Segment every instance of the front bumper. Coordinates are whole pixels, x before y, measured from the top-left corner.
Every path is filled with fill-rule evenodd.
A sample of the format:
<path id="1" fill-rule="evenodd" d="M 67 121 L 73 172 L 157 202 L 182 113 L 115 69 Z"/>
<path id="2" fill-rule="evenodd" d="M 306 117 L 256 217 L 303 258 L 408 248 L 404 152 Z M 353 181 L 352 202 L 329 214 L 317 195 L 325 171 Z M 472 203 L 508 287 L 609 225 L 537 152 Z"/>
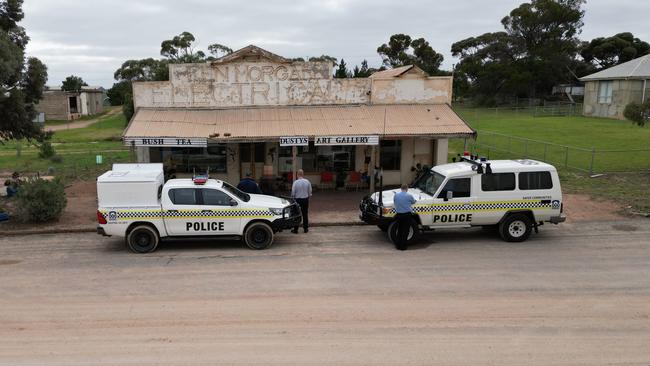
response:
<path id="1" fill-rule="evenodd" d="M 302 221 L 302 214 L 299 206 L 294 200 L 293 203 L 283 209 L 282 218 L 277 219 L 272 222 L 272 226 L 275 232 L 296 227 L 300 225 Z"/>
<path id="2" fill-rule="evenodd" d="M 387 217 L 382 215 L 381 207 L 376 204 L 370 198 L 366 196 L 362 200 L 359 206 L 360 211 L 359 216 L 360 220 L 367 223 L 371 225 L 386 225 L 390 223 L 393 219 L 392 217 Z"/>
<path id="3" fill-rule="evenodd" d="M 566 221 L 566 215 L 562 213 L 558 216 L 555 216 L 551 217 L 549 221 L 554 224 L 558 224 Z"/>

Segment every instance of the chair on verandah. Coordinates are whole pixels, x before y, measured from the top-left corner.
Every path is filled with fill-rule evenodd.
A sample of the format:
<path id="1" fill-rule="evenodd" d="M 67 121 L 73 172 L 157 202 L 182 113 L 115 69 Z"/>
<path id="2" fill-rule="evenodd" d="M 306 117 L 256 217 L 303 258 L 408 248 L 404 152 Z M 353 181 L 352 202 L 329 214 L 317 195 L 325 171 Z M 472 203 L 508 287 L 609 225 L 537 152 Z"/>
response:
<path id="1" fill-rule="evenodd" d="M 328 188 L 334 188 L 334 177 L 333 172 L 329 171 L 324 171 L 322 172 L 321 172 L 319 188 L 323 189 Z"/>
<path id="2" fill-rule="evenodd" d="M 356 192 L 358 190 L 361 185 L 361 173 L 360 173 L 356 171 L 350 171 L 348 177 L 347 187 L 349 188 L 354 187 Z"/>

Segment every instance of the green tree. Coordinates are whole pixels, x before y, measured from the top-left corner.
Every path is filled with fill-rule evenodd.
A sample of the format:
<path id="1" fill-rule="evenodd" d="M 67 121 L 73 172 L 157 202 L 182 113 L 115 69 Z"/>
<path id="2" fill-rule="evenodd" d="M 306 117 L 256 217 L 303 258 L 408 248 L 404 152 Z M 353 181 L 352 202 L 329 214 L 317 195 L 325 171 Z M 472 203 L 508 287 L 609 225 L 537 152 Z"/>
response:
<path id="1" fill-rule="evenodd" d="M 533 0 L 514 9 L 501 22 L 505 31 L 485 34 L 456 42 L 451 46 L 452 55 L 461 59 L 456 71 L 459 77 L 465 77 L 472 93 L 486 101 L 508 96 L 536 97 L 549 93 L 554 85 L 575 80 L 572 70 L 576 65 L 576 58 L 580 43 L 577 37 L 581 30 L 584 14 L 582 7 L 584 0 Z"/>
<path id="2" fill-rule="evenodd" d="M 75 91 L 80 91 L 82 88 L 82 86 L 87 86 L 88 84 L 84 82 L 82 78 L 77 76 L 72 75 L 67 77 L 66 78 L 62 83 L 62 90 L 74 92 Z"/>
<path id="3" fill-rule="evenodd" d="M 430 75 L 437 75 L 441 73 L 439 68 L 445 57 L 435 51 L 424 38 L 413 39 L 409 36 L 404 34 L 396 34 L 391 36 L 389 42 L 378 47 L 377 51 L 382 58 L 384 66 L 393 68 L 412 64 L 419 67 Z"/>
<path id="4" fill-rule="evenodd" d="M 119 106 L 124 104 L 127 99 L 127 94 L 132 94 L 132 84 L 130 80 L 121 80 L 120 82 L 114 83 L 112 87 L 107 90 L 107 95 L 112 106 Z"/>
<path id="5" fill-rule="evenodd" d="M 650 44 L 635 37 L 632 33 L 626 32 L 609 37 L 599 37 L 594 39 L 589 42 L 584 42 L 581 47 L 580 52 L 581 57 L 597 69 L 605 69 L 631 60 L 644 55 L 650 54 Z"/>
<path id="6" fill-rule="evenodd" d="M 352 76 L 351 72 L 347 69 L 347 65 L 344 60 L 342 58 L 334 74 L 334 78 L 348 78 Z"/>
<path id="7" fill-rule="evenodd" d="M 640 126 L 644 126 L 646 122 L 650 119 L 650 100 L 646 100 L 643 104 L 632 102 L 627 105 L 624 110 L 624 117 L 629 120 Z"/>
<path id="8" fill-rule="evenodd" d="M 208 50 L 212 56 L 210 56 L 206 59 L 212 59 L 219 58 L 232 53 L 233 51 L 232 49 L 226 46 L 216 43 L 215 43 L 208 46 Z"/>
<path id="9" fill-rule="evenodd" d="M 368 77 L 376 70 L 374 69 L 369 68 L 367 60 L 364 59 L 361 64 L 361 67 L 357 66 L 354 67 L 353 72 L 353 77 L 357 78 L 361 78 Z"/>
<path id="10" fill-rule="evenodd" d="M 204 52 L 199 50 L 194 49 L 193 44 L 195 41 L 195 37 L 189 32 L 185 31 L 171 39 L 162 41 L 160 54 L 168 59 L 173 63 L 193 63 L 204 62 L 206 56 Z"/>
<path id="11" fill-rule="evenodd" d="M 25 48 L 29 40 L 24 28 L 17 24 L 25 17 L 22 8 L 23 0 L 0 0 L 0 141 L 5 140 L 26 138 L 41 141 L 47 137 L 40 127 L 31 121 L 37 116 L 34 104 L 41 99 L 45 84 L 47 80 L 47 68 L 41 61 L 36 58 L 25 59 Z"/>
<path id="12" fill-rule="evenodd" d="M 140 81 L 165 81 L 169 80 L 168 67 L 168 60 L 158 60 L 151 58 L 136 60 L 126 60 L 114 73 L 114 78 L 117 80 Z"/>

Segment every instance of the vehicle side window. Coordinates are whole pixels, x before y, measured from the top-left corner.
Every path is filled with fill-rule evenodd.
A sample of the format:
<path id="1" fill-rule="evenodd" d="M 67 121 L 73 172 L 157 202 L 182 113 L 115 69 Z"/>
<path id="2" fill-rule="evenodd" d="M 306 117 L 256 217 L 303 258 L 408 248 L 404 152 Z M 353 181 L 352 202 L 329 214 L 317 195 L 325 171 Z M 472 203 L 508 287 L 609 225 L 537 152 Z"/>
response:
<path id="1" fill-rule="evenodd" d="M 189 188 L 179 188 L 175 189 L 170 189 L 169 194 L 170 199 L 174 204 L 179 205 L 196 205 L 198 201 L 197 198 L 197 189 Z"/>
<path id="2" fill-rule="evenodd" d="M 510 191 L 515 189 L 515 173 L 493 173 L 491 174 L 481 174 L 481 187 L 482 191 Z"/>
<path id="3" fill-rule="evenodd" d="M 204 205 L 222 206 L 229 206 L 232 199 L 230 196 L 225 193 L 215 189 L 202 189 L 202 196 Z"/>
<path id="4" fill-rule="evenodd" d="M 543 172 L 525 172 L 519 173 L 519 190 L 532 190 L 547 189 L 551 189 L 553 186 L 552 180 L 550 172 L 545 171 Z"/>
<path id="5" fill-rule="evenodd" d="M 471 178 L 458 178 L 456 179 L 450 179 L 445 185 L 441 191 L 438 198 L 445 198 L 448 191 L 453 191 L 453 198 L 471 197 Z"/>

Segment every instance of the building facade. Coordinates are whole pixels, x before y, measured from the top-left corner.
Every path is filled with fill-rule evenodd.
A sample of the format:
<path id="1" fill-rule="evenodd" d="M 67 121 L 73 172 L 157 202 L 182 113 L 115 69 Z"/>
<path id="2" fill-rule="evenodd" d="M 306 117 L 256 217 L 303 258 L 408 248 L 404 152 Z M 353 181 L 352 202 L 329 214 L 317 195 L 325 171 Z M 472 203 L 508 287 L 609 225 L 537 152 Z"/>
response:
<path id="1" fill-rule="evenodd" d="M 584 111 L 584 116 L 590 116 L 625 119 L 623 113 L 626 106 L 632 102 L 641 103 L 650 99 L 650 59 L 650 55 L 641 57 L 582 78 L 580 80 L 585 82 Z"/>
<path id="2" fill-rule="evenodd" d="M 298 62 L 289 60 L 254 46 L 249 46 L 210 63 L 169 65 L 170 80 L 165 82 L 137 82 L 133 84 L 135 113 L 124 133 L 124 142 L 136 150 L 138 162 L 163 162 L 167 168 L 182 174 L 209 170 L 211 175 L 234 183 L 249 172 L 257 180 L 263 176 L 290 177 L 295 169 L 302 169 L 315 185 L 329 185 L 343 173 L 349 181 L 361 176 L 373 180 L 375 167 L 382 167 L 384 184 L 398 184 L 412 181 L 416 166 L 430 166 L 448 162 L 448 138 L 474 136 L 474 132 L 451 108 L 452 77 L 431 77 L 415 66 L 407 66 L 373 74 L 370 78 L 337 79 L 332 77 L 333 64 L 329 62 Z"/>
<path id="3" fill-rule="evenodd" d="M 73 92 L 52 89 L 44 91 L 43 97 L 36 106 L 37 112 L 45 114 L 45 120 L 74 120 L 86 115 L 94 115 L 103 112 L 103 90 L 93 87 L 83 87 L 81 91 Z"/>

